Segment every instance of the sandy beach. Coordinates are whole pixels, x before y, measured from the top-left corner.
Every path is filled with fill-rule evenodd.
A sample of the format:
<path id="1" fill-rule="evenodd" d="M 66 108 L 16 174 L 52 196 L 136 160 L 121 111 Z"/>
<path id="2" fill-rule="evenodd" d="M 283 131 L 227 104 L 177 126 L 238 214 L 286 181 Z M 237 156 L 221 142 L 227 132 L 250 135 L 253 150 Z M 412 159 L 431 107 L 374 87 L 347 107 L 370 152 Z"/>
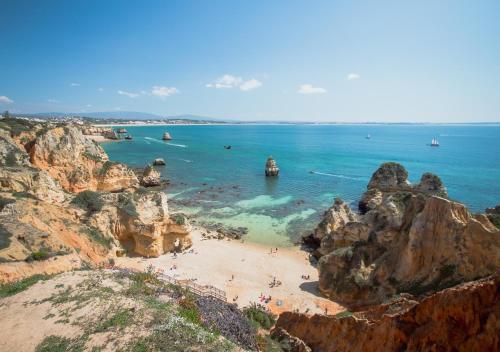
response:
<path id="1" fill-rule="evenodd" d="M 145 269 L 150 265 L 162 270 L 168 275 L 180 280 L 193 279 L 197 284 L 214 286 L 225 291 L 229 302 L 236 302 L 240 308 L 246 306 L 253 302 L 259 302 L 259 295 L 271 296 L 271 300 L 267 305 L 272 312 L 277 313 L 284 311 L 300 310 L 300 312 L 321 313 L 335 314 L 344 310 L 345 308 L 325 298 L 319 296 L 316 288 L 318 279 L 317 269 L 309 263 L 308 253 L 297 248 L 279 248 L 271 254 L 271 248 L 255 244 L 233 240 L 202 239 L 202 228 L 195 227 L 192 231 L 193 246 L 187 251 L 176 256 L 168 254 L 155 258 L 117 258 L 116 266 L 140 269 Z M 283 284 L 276 287 L 270 288 L 269 284 L 273 281 L 274 277 Z M 309 280 L 301 279 L 302 275 L 309 275 Z"/>

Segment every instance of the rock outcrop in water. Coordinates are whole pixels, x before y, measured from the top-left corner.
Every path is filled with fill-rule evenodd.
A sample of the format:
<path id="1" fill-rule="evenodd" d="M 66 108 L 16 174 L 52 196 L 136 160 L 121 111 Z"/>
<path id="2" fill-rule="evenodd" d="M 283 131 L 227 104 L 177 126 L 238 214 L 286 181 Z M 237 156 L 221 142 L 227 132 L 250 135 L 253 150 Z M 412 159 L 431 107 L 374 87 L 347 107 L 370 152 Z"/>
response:
<path id="1" fill-rule="evenodd" d="M 171 140 L 172 140 L 172 137 L 171 136 L 168 132 L 164 132 L 163 136 L 162 137 L 163 140 L 168 140 L 166 141 Z"/>
<path id="2" fill-rule="evenodd" d="M 500 231 L 483 215 L 472 215 L 464 205 L 444 198 L 446 191 L 438 176 L 425 173 L 418 184 L 412 185 L 408 182 L 406 170 L 400 164 L 388 163 L 383 165 L 374 173 L 360 202 L 360 214 L 353 213 L 345 203 L 338 199 L 315 230 L 312 239 L 320 244 L 314 254 L 319 258 L 319 289 L 323 294 L 352 308 L 356 308 L 380 303 L 399 292 L 409 292 L 417 295 L 432 292 L 462 282 L 490 275 L 500 270 Z"/>
<path id="3" fill-rule="evenodd" d="M 161 175 L 159 171 L 158 171 L 153 167 L 149 165 L 144 168 L 140 183 L 141 183 L 142 186 L 146 187 L 159 186 L 161 183 Z"/>
<path id="4" fill-rule="evenodd" d="M 278 176 L 279 174 L 279 169 L 275 161 L 272 157 L 273 156 L 269 156 L 266 162 L 265 170 L 265 174 L 267 177 L 274 176 Z"/>
<path id="5" fill-rule="evenodd" d="M 409 298 L 401 297 L 389 303 L 383 304 L 366 311 L 353 314 L 341 313 L 344 317 L 339 317 L 319 315 L 309 316 L 305 314 L 288 312 L 281 314 L 276 325 L 276 330 L 286 332 L 299 347 L 300 341 L 315 351 L 329 352 L 356 351 L 498 351 L 500 347 L 500 277 L 496 276 L 450 288 L 432 295 L 419 302 Z"/>
<path id="6" fill-rule="evenodd" d="M 138 180 L 133 171 L 125 165 L 109 161 L 103 149 L 97 144 L 83 135 L 80 127 L 23 121 L 21 126 L 27 129 L 20 132 L 17 120 L 0 123 L 0 282 L 13 280 L 39 273 L 51 273 L 78 268 L 84 263 L 92 265 L 102 264 L 113 258 L 126 252 L 147 256 L 158 256 L 171 250 L 181 250 L 190 246 L 189 225 L 183 217 L 176 216 L 172 219 L 169 213 L 165 193 L 140 189 Z M 156 174 L 149 173 L 152 183 Z M 5 127 L 14 126 L 11 130 Z"/>

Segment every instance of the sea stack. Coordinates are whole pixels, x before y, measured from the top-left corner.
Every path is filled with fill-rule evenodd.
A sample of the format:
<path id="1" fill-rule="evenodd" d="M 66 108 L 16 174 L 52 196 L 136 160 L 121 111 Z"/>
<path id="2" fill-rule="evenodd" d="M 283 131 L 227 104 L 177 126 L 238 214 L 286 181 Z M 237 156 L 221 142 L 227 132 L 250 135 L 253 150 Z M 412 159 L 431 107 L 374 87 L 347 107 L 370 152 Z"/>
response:
<path id="1" fill-rule="evenodd" d="M 122 134 L 127 133 L 127 130 L 124 128 L 119 128 L 117 132 L 118 133 Z"/>
<path id="2" fill-rule="evenodd" d="M 165 140 L 170 140 L 172 139 L 171 135 L 167 132 L 166 131 L 163 135 L 162 139 Z"/>
<path id="3" fill-rule="evenodd" d="M 276 163 L 272 156 L 269 156 L 266 163 L 265 172 L 266 177 L 274 176 L 278 176 L 279 172 L 279 168 L 278 168 Z"/>
<path id="4" fill-rule="evenodd" d="M 167 164 L 165 162 L 164 159 L 160 158 L 157 158 L 153 161 L 153 165 L 158 166 L 162 166 Z"/>

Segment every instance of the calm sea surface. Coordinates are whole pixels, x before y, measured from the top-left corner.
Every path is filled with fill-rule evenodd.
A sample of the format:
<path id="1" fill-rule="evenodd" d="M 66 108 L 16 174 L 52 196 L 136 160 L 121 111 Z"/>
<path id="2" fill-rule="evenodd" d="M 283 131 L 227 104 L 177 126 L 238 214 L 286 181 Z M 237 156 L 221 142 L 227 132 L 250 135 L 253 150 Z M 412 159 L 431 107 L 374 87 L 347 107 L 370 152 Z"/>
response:
<path id="1" fill-rule="evenodd" d="M 261 125 L 191 126 L 169 126 L 125 127 L 134 136 L 132 141 L 113 142 L 102 145 L 112 160 L 119 161 L 141 168 L 158 157 L 165 158 L 167 165 L 159 168 L 163 177 L 169 179 L 171 183 L 167 190 L 171 207 L 194 215 L 198 221 L 224 224 L 233 227 L 244 227 L 249 230 L 246 240 L 273 245 L 289 245 L 302 234 L 311 230 L 323 212 L 332 204 L 334 197 L 341 197 L 355 207 L 372 174 L 382 162 L 391 161 L 402 163 L 408 171 L 411 182 L 417 182 L 422 173 L 429 171 L 439 175 L 447 187 L 450 197 L 463 202 L 473 211 L 480 211 L 500 203 L 500 125 Z M 281 171 L 278 178 L 265 178 L 264 165 L 269 154 L 274 157 Z M 437 137 L 442 145 L 436 149 L 428 145 L 433 137 Z M 160 139 L 166 130 L 174 137 L 169 143 Z M 233 145 L 231 150 L 224 149 L 223 145 Z M 364 138 L 370 133 L 371 139 Z"/>

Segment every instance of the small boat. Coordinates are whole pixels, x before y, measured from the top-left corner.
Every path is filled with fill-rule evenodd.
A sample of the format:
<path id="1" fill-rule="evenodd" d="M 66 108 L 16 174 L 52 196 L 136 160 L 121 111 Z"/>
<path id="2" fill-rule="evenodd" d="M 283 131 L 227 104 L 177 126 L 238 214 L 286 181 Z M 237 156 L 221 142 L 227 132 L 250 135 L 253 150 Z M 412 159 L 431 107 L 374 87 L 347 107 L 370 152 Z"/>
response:
<path id="1" fill-rule="evenodd" d="M 232 146 L 230 145 L 226 146 L 223 147 L 228 150 L 232 148 Z"/>
<path id="2" fill-rule="evenodd" d="M 125 139 L 128 140 L 132 140 L 132 136 L 129 134 L 125 136 Z"/>
<path id="3" fill-rule="evenodd" d="M 371 139 L 371 135 L 369 134 L 365 137 L 367 139 Z"/>
<path id="4" fill-rule="evenodd" d="M 439 145 L 439 141 L 435 138 L 433 138 L 430 145 L 432 147 L 438 147 Z"/>

